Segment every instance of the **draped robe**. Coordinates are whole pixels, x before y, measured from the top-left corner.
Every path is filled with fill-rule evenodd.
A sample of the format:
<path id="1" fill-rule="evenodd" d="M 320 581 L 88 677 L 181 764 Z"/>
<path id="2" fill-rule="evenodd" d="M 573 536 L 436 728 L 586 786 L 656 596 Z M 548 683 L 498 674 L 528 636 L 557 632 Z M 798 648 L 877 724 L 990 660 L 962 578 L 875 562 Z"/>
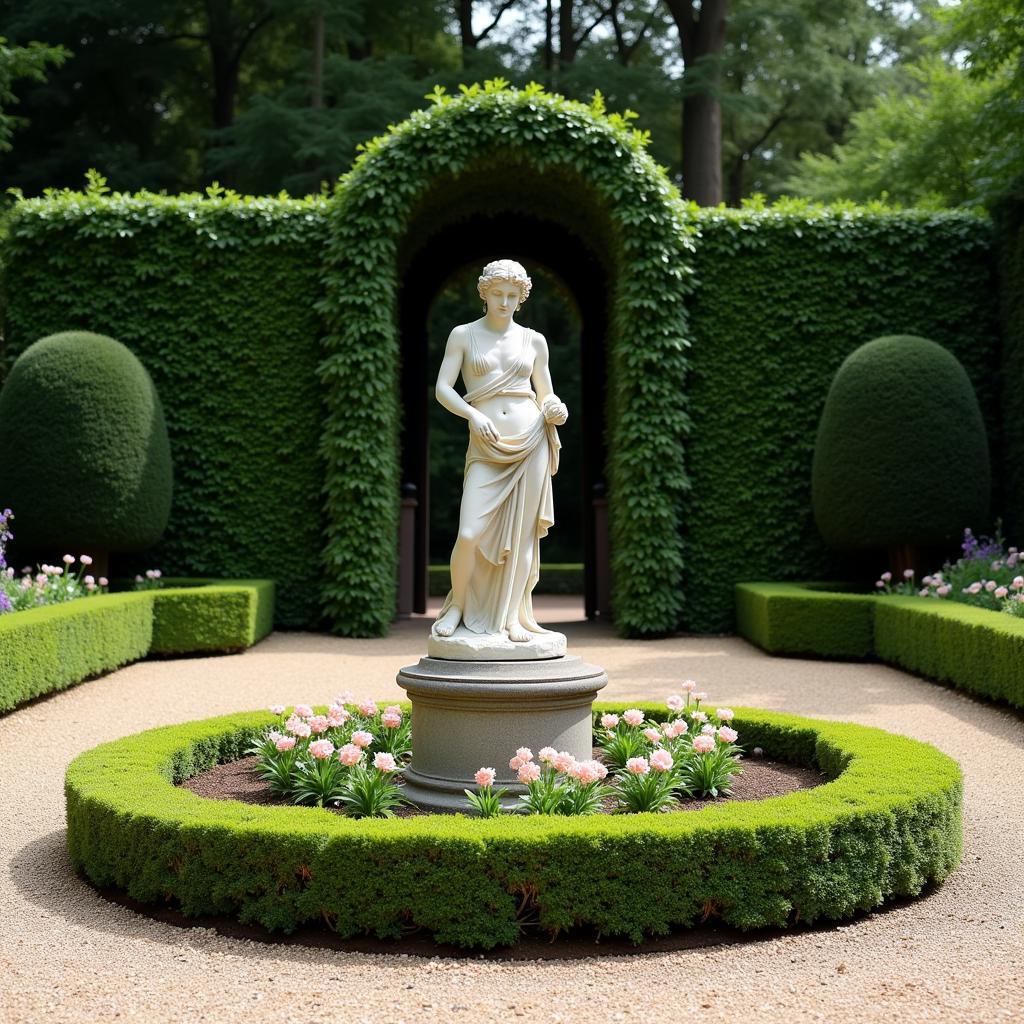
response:
<path id="1" fill-rule="evenodd" d="M 464 475 L 464 489 L 470 467 L 477 463 L 487 467 L 486 479 L 478 485 L 485 494 L 484 511 L 485 526 L 478 538 L 475 563 L 462 610 L 462 623 L 472 632 L 484 634 L 501 633 L 513 607 L 517 607 L 519 623 L 530 632 L 541 633 L 549 632 L 537 623 L 532 609 L 532 592 L 540 576 L 539 543 L 554 523 L 552 478 L 558 470 L 560 443 L 556 429 L 541 413 L 532 427 L 521 433 L 489 441 L 470 432 Z M 530 386 L 532 359 L 527 365 L 521 357 L 497 378 L 466 393 L 465 400 L 470 406 L 500 395 L 537 399 Z M 547 464 L 538 505 L 527 508 L 526 477 L 539 460 Z M 532 554 L 526 585 L 520 594 L 512 593 L 517 568 L 528 552 Z M 450 590 L 437 619 L 441 619 L 451 606 L 453 598 Z"/>

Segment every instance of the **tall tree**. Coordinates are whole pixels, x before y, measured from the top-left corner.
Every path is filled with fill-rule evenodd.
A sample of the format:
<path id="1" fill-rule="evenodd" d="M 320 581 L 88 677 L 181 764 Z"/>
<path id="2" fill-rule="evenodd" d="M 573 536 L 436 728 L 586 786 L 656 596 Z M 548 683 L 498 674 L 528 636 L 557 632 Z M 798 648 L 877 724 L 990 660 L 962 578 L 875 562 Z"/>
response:
<path id="1" fill-rule="evenodd" d="M 25 119 L 9 113 L 9 108 L 18 101 L 13 89 L 14 81 L 27 78 L 39 82 L 45 81 L 45 70 L 48 63 L 59 67 L 71 54 L 61 46 L 53 47 L 34 41 L 24 47 L 8 46 L 5 38 L 0 35 L 0 151 L 9 151 L 11 147 L 11 136 L 15 128 L 25 123 Z"/>
<path id="2" fill-rule="evenodd" d="M 722 131 L 720 98 L 721 86 L 721 58 L 726 39 L 729 0 L 664 0 L 676 27 L 684 70 L 681 142 L 682 148 L 682 193 L 702 206 L 715 206 L 722 200 L 721 145 Z"/>

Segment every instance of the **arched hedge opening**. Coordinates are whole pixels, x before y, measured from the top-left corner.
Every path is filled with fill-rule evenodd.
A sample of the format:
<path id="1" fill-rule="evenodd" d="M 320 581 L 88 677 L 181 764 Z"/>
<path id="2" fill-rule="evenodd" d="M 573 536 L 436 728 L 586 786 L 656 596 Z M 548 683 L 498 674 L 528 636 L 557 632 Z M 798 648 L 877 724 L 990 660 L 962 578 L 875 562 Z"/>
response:
<path id="1" fill-rule="evenodd" d="M 682 449 L 688 424 L 683 387 L 689 341 L 684 301 L 690 289 L 692 237 L 678 193 L 644 149 L 646 140 L 623 116 L 605 115 L 599 95 L 590 107 L 545 93 L 538 85 L 515 91 L 496 81 L 464 89 L 456 99 L 435 91 L 432 105 L 369 144 L 349 174 L 341 180 L 329 213 L 330 228 L 324 268 L 325 357 L 319 369 L 327 406 L 320 452 L 325 466 L 326 528 L 324 608 L 338 633 L 381 636 L 394 616 L 397 521 L 400 482 L 399 315 L 403 262 L 417 249 L 412 240 L 470 213 L 504 208 L 548 216 L 582 235 L 608 268 L 606 441 L 613 561 L 613 600 L 618 628 L 626 635 L 655 635 L 672 631 L 679 623 L 682 600 L 681 499 L 687 483 Z"/>

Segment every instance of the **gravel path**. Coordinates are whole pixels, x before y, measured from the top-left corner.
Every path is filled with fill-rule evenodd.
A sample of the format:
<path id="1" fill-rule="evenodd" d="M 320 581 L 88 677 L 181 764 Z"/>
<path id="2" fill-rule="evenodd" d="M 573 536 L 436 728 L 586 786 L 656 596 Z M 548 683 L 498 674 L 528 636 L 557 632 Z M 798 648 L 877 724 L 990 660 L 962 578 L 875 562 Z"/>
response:
<path id="1" fill-rule="evenodd" d="M 745 704 L 880 726 L 933 743 L 962 763 L 966 777 L 964 862 L 943 887 L 926 898 L 846 925 L 738 944 L 577 960 L 430 959 L 256 943 L 159 923 L 104 900 L 72 874 L 66 857 L 62 779 L 67 762 L 87 747 L 150 727 L 284 702 L 325 702 L 341 689 L 379 698 L 400 697 L 394 673 L 423 653 L 425 621 L 399 623 L 385 641 L 347 640 L 307 634 L 276 634 L 242 656 L 142 662 L 0 718 L 0 1021 L 34 1023 L 127 1021 L 304 1022 L 339 1017 L 349 1024 L 435 1021 L 509 1021 L 520 1016 L 541 1021 L 752 1021 L 1024 1021 L 1024 791 L 1020 785 L 1024 722 L 1020 717 L 885 667 L 769 658 L 737 638 L 678 638 L 647 643 L 619 641 L 604 625 L 566 622 L 571 651 L 607 668 L 607 698 L 661 698 L 686 676 L 700 680 L 716 705 Z M 569 620 L 571 608 L 539 601 L 542 621 Z"/>

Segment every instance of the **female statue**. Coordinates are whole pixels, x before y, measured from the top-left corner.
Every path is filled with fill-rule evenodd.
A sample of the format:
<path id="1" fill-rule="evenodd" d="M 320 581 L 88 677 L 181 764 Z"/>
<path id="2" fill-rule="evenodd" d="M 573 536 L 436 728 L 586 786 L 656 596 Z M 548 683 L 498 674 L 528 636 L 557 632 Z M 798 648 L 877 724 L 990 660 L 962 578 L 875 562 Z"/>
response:
<path id="1" fill-rule="evenodd" d="M 534 619 L 531 593 L 539 577 L 539 543 L 554 522 L 551 479 L 557 471 L 560 444 L 555 426 L 565 422 L 569 413 L 551 387 L 546 339 L 538 333 L 515 323 L 514 315 L 528 298 L 532 283 L 522 265 L 509 259 L 488 263 L 478 281 L 478 291 L 484 303 L 484 316 L 472 323 L 455 326 L 448 339 L 434 394 L 445 408 L 469 422 L 469 436 L 458 535 L 451 557 L 451 589 L 432 631 L 439 637 L 450 637 L 461 623 L 474 634 L 506 634 L 510 641 L 524 643 L 534 634 L 547 632 Z M 461 370 L 466 393 L 462 398 L 453 387 Z"/>

